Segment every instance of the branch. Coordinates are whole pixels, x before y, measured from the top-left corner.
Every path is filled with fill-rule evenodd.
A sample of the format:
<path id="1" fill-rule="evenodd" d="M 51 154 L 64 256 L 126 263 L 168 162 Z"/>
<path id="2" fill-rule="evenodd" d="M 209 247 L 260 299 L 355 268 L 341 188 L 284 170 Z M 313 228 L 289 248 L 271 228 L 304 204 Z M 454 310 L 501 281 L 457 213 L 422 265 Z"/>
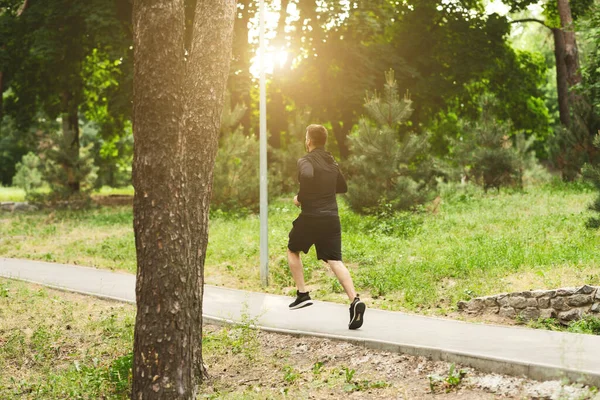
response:
<path id="1" fill-rule="evenodd" d="M 514 20 L 510 21 L 511 24 L 518 23 L 531 22 L 535 22 L 540 24 L 549 29 L 553 29 L 547 25 L 544 21 L 538 19 L 532 18 L 526 18 L 522 19 Z"/>
<path id="2" fill-rule="evenodd" d="M 25 10 L 26 9 L 28 8 L 29 4 L 29 0 L 25 0 L 21 7 L 20 8 L 17 12 L 17 17 L 20 17 Z"/>

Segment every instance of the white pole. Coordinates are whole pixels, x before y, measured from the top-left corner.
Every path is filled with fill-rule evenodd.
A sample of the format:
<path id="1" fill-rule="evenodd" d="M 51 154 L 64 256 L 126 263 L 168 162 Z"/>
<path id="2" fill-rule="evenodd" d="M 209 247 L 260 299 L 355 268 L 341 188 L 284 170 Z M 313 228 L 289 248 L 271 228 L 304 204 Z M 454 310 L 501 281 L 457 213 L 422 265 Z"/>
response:
<path id="1" fill-rule="evenodd" d="M 260 273 L 261 283 L 264 287 L 268 285 L 268 207 L 267 174 L 267 141 L 266 118 L 266 93 L 265 70 L 265 54 L 266 52 L 264 40 L 265 30 L 265 9 L 264 0 L 260 0 L 260 37 L 259 41 L 260 67 L 260 159 Z"/>

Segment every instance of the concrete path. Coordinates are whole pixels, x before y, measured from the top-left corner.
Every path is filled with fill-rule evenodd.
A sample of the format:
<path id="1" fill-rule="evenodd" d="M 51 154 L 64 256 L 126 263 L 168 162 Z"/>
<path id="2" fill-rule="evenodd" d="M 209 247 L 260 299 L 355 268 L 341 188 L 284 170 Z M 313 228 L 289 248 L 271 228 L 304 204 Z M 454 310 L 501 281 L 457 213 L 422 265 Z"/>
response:
<path id="1" fill-rule="evenodd" d="M 297 335 L 309 335 L 353 342 L 367 347 L 423 356 L 436 360 L 443 360 L 473 367 L 481 371 L 528 377 L 539 380 L 560 379 L 564 378 L 600 387 L 600 336 L 573 334 L 523 328 L 477 324 L 371 309 L 367 309 L 364 326 L 358 331 L 348 331 L 348 306 L 316 301 L 313 306 L 290 312 L 287 307 L 291 300 L 287 297 L 205 286 L 204 311 L 205 320 L 215 322 L 229 322 L 240 321 L 244 313 L 257 320 L 260 329 Z M 32 282 L 52 287 L 131 303 L 135 303 L 135 275 L 83 267 L 31 261 L 0 258 L 0 276 Z"/>

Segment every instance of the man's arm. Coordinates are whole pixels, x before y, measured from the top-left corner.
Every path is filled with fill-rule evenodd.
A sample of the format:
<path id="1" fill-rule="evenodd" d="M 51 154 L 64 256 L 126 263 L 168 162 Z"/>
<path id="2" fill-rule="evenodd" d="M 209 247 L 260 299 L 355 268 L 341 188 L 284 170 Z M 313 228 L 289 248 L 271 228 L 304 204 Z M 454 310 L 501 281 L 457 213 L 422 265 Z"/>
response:
<path id="1" fill-rule="evenodd" d="M 298 178 L 300 185 L 300 189 L 296 197 L 298 202 L 302 204 L 303 192 L 302 187 L 308 183 L 308 182 L 314 178 L 314 169 L 312 165 L 308 160 L 302 158 L 297 161 L 298 174 Z"/>
<path id="2" fill-rule="evenodd" d="M 342 173 L 338 167 L 338 174 L 336 182 L 336 193 L 346 193 L 348 189 L 346 181 Z"/>
<path id="3" fill-rule="evenodd" d="M 310 161 L 307 160 L 303 158 L 302 158 L 297 161 L 298 174 L 299 182 L 302 184 L 303 179 L 312 179 L 314 176 L 314 169 Z"/>

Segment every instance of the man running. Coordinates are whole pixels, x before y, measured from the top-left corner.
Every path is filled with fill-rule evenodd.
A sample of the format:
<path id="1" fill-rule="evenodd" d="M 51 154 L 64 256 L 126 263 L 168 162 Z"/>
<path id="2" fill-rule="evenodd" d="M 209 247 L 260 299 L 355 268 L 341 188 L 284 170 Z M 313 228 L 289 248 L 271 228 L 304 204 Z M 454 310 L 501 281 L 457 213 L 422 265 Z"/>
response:
<path id="1" fill-rule="evenodd" d="M 363 323 L 366 306 L 359 298 L 356 292 L 349 272 L 342 261 L 341 242 L 341 228 L 336 197 L 336 193 L 346 193 L 347 184 L 333 156 L 324 149 L 327 140 L 328 132 L 322 125 L 308 125 L 306 132 L 305 145 L 308 154 L 297 161 L 300 189 L 298 195 L 294 197 L 294 204 L 301 208 L 301 213 L 293 223 L 293 227 L 289 234 L 288 251 L 288 260 L 290 269 L 297 288 L 297 296 L 295 301 L 288 306 L 292 310 L 299 309 L 314 304 L 305 286 L 302 262 L 300 256 L 300 251 L 307 253 L 312 245 L 315 245 L 318 259 L 328 263 L 351 301 L 349 329 L 359 329 Z"/>

